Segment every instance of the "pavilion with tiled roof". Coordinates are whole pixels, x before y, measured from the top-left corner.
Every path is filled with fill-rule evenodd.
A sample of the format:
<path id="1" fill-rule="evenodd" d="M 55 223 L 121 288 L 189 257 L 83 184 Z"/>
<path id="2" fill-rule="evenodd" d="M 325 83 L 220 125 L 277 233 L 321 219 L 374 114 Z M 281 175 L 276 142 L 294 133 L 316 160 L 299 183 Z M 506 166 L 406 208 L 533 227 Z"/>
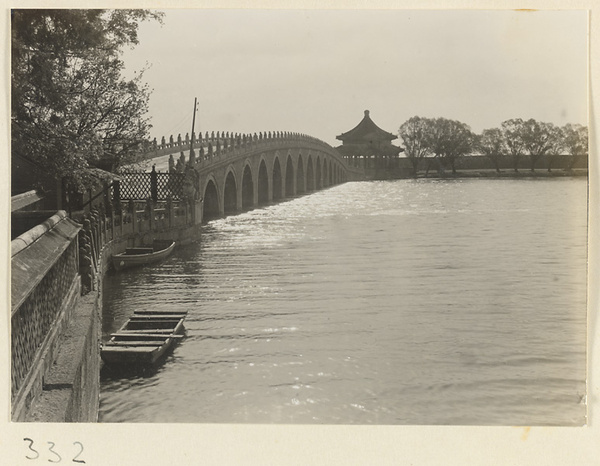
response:
<path id="1" fill-rule="evenodd" d="M 383 142 L 391 145 L 391 141 L 398 138 L 397 136 L 391 133 L 385 131 L 377 126 L 371 119 L 369 110 L 364 110 L 364 119 L 354 128 L 336 137 L 336 139 L 341 140 L 344 145 L 349 144 L 374 144 Z"/>
<path id="2" fill-rule="evenodd" d="M 382 129 L 375 124 L 371 118 L 369 110 L 365 110 L 363 118 L 357 126 L 335 138 L 342 141 L 342 145 L 337 148 L 348 160 L 351 165 L 356 165 L 358 159 L 362 161 L 361 165 L 366 166 L 371 165 L 368 161 L 374 159 L 373 166 L 389 166 L 389 159 L 393 158 L 397 158 L 399 153 L 404 150 L 392 144 L 393 140 L 397 139 L 397 136 Z M 387 159 L 383 163 L 382 159 Z"/>

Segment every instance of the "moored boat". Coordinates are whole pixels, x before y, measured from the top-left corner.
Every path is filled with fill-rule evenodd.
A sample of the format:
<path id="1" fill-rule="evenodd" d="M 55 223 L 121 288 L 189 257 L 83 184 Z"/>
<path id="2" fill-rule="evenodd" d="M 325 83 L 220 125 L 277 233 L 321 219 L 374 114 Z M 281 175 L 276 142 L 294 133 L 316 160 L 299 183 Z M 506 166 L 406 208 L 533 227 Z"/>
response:
<path id="1" fill-rule="evenodd" d="M 160 311 L 135 311 L 133 316 L 115 333 L 111 335 L 111 339 L 102 346 L 101 355 L 104 362 L 109 364 L 124 365 L 138 364 L 145 365 L 151 365 L 155 363 L 170 351 L 178 340 L 183 338 L 184 328 L 183 323 L 186 316 L 186 312 Z"/>
<path id="2" fill-rule="evenodd" d="M 112 257 L 113 267 L 118 271 L 127 268 L 140 266 L 160 261 L 169 256 L 175 246 L 175 241 L 155 241 L 151 247 L 143 247 L 127 248 L 124 253 L 117 254 Z"/>

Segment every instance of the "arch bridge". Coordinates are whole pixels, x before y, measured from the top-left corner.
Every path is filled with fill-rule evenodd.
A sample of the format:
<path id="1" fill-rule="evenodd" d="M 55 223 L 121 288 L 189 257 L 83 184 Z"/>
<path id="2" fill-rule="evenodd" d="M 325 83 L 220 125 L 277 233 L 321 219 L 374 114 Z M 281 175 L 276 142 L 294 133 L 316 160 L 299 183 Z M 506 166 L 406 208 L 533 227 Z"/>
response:
<path id="1" fill-rule="evenodd" d="M 163 143 L 148 155 L 165 167 L 167 155 L 169 171 L 187 171 L 193 166 L 195 174 L 195 197 L 203 199 L 203 221 L 247 210 L 329 187 L 348 180 L 348 165 L 339 152 L 323 141 L 300 133 L 270 132 L 257 135 L 221 134 L 211 135 L 193 143 L 193 150 L 189 141 L 167 144 Z M 176 166 L 173 154 L 181 154 Z M 189 151 L 189 157 L 186 162 L 184 151 Z"/>

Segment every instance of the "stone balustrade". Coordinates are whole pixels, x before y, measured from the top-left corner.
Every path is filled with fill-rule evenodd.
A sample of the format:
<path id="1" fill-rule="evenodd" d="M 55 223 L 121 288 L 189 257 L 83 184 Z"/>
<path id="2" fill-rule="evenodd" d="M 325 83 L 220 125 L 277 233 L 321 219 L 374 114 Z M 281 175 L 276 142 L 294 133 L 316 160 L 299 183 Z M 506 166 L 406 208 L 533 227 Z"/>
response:
<path id="1" fill-rule="evenodd" d="M 203 155 L 210 157 L 214 154 L 220 155 L 239 148 L 246 149 L 263 144 L 275 143 L 283 141 L 318 144 L 331 149 L 331 146 L 317 138 L 299 132 L 269 131 L 254 133 L 237 133 L 221 131 L 206 131 L 203 136 L 201 132 L 197 135 L 193 133 L 191 139 L 188 132 L 182 139 L 181 133 L 175 136 L 162 137 L 160 143 L 154 138 L 148 145 L 145 157 L 147 159 L 178 152 L 190 151 L 191 149 L 203 152 Z"/>
<path id="2" fill-rule="evenodd" d="M 40 225 L 26 232 L 11 242 L 11 389 L 13 418 L 17 419 L 27 411 L 33 400 L 42 390 L 44 371 L 50 363 L 44 355 L 56 353 L 57 343 L 56 336 L 59 328 L 64 326 L 71 308 L 71 304 L 79 294 L 78 265 L 78 233 L 80 226 L 67 217 L 65 211 L 60 211 Z"/>
<path id="3" fill-rule="evenodd" d="M 175 201 L 170 197 L 157 203 L 152 200 L 123 202 L 108 189 L 88 206 L 87 212 L 73 213 L 70 219 L 64 211 L 60 211 L 41 224 L 11 241 L 12 292 L 11 333 L 12 358 L 11 376 L 12 420 L 25 420 L 35 401 L 52 389 L 47 376 L 53 369 L 53 363 L 60 352 L 60 336 L 70 324 L 71 315 L 79 309 L 77 302 L 92 291 L 98 293 L 103 274 L 108 266 L 105 260 L 115 253 L 121 252 L 129 245 L 136 245 L 156 239 L 175 238 L 179 241 L 196 238 L 198 231 L 190 231 L 201 222 L 201 210 L 196 202 L 188 200 Z M 86 375 L 94 378 L 98 355 L 91 354 L 89 361 L 93 363 Z M 80 388 L 88 393 L 94 394 L 94 387 Z"/>

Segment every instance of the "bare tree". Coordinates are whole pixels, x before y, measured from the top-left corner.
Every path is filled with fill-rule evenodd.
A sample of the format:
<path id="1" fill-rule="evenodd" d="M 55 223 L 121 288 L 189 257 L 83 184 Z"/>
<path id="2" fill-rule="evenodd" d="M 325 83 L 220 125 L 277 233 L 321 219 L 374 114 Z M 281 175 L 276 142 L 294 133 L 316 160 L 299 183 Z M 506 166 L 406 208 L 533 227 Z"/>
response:
<path id="1" fill-rule="evenodd" d="M 414 116 L 401 125 L 399 129 L 399 134 L 404 143 L 405 153 L 406 157 L 410 160 L 413 170 L 413 177 L 417 176 L 419 161 L 431 152 L 427 144 L 427 133 L 429 126 L 429 120 L 418 116 Z"/>
<path id="2" fill-rule="evenodd" d="M 551 151 L 554 141 L 556 132 L 555 127 L 552 123 L 539 122 L 534 119 L 529 119 L 523 123 L 521 138 L 525 149 L 528 153 L 530 158 L 530 168 L 533 173 L 537 162 L 541 157 L 546 155 Z"/>
<path id="3" fill-rule="evenodd" d="M 477 146 L 482 152 L 486 156 L 491 160 L 495 167 L 496 172 L 500 173 L 500 162 L 508 153 L 508 149 L 504 135 L 501 129 L 497 128 L 490 129 L 485 129 L 477 141 Z"/>
<path id="4" fill-rule="evenodd" d="M 504 121 L 501 125 L 504 138 L 508 153 L 512 160 L 513 167 L 515 172 L 518 172 L 518 168 L 521 157 L 524 155 L 525 151 L 524 143 L 522 138 L 524 123 L 523 119 L 517 118 Z"/>
<path id="5" fill-rule="evenodd" d="M 588 154 L 588 128 L 578 124 L 568 124 L 563 128 L 564 146 L 565 150 L 570 156 L 570 160 L 567 168 L 570 172 L 577 162 L 582 158 Z"/>
<path id="6" fill-rule="evenodd" d="M 565 147 L 565 141 L 563 129 L 557 126 L 552 125 L 549 129 L 550 133 L 550 136 L 548 144 L 549 145 L 548 149 L 546 153 L 547 159 L 547 169 L 550 173 L 554 164 L 559 158 L 563 154 Z"/>
<path id="7" fill-rule="evenodd" d="M 473 148 L 475 140 L 475 136 L 468 125 L 456 120 L 451 120 L 444 118 L 436 118 L 430 125 L 429 139 L 428 143 L 431 151 L 444 163 L 450 166 L 453 174 L 456 174 L 456 161 L 461 157 L 471 152 Z"/>

